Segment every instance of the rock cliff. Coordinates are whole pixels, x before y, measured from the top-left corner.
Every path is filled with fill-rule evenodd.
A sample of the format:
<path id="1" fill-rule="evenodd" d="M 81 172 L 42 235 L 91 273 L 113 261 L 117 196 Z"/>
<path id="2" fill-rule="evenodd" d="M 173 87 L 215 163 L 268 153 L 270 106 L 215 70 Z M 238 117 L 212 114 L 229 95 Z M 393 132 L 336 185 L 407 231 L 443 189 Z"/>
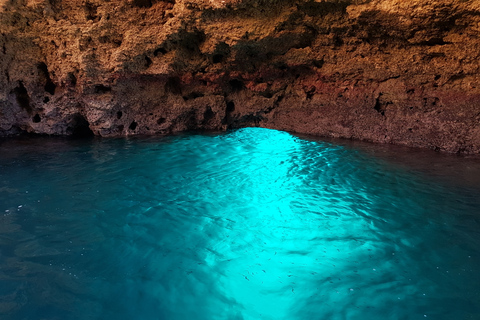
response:
<path id="1" fill-rule="evenodd" d="M 429 148 L 448 152 L 480 153 L 480 2 L 475 0 L 110 0 L 0 0 L 0 136 L 14 135 L 22 132 L 80 136 L 90 135 L 111 136 L 167 134 L 187 130 L 220 130 L 248 126 L 258 126 L 323 136 L 340 137 Z"/>

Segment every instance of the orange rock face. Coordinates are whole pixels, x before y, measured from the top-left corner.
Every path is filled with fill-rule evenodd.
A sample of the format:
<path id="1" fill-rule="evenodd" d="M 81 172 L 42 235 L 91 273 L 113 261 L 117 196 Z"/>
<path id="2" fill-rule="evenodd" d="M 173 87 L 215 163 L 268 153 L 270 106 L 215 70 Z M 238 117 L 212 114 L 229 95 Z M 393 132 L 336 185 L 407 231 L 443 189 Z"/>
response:
<path id="1" fill-rule="evenodd" d="M 24 132 L 59 135 L 89 135 L 113 136 L 166 134 L 188 130 L 222 130 L 247 126 L 258 126 L 323 136 L 341 137 L 430 148 L 449 152 L 480 153 L 480 6 L 477 1 L 453 0 L 135 0 L 16 0 L 12 1 L 0 0 L 0 137 Z"/>

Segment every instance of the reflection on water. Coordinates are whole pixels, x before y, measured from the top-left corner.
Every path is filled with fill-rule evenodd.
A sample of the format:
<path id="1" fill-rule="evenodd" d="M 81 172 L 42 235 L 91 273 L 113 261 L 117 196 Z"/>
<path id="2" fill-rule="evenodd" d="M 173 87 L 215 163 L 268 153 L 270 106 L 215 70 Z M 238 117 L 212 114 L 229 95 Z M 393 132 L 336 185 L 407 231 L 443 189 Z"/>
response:
<path id="1" fill-rule="evenodd" d="M 194 135 L 142 140 L 96 140 L 88 142 L 37 139 L 0 145 L 0 319 L 424 319 L 480 319 L 480 188 L 475 179 L 458 179 L 465 172 L 480 173 L 480 160 L 449 156 L 411 150 L 417 161 L 405 157 L 405 149 L 315 141 L 272 130 L 248 128 L 221 135 Z"/>

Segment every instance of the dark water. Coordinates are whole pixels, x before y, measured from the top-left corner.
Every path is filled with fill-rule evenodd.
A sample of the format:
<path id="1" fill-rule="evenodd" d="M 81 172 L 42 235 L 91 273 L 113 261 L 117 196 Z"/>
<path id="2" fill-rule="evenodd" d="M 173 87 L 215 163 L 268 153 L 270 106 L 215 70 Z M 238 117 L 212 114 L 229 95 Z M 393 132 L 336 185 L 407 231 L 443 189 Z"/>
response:
<path id="1" fill-rule="evenodd" d="M 459 157 L 403 148 L 315 141 L 272 130 L 249 128 L 221 135 L 196 135 L 140 140 L 96 140 L 85 142 L 51 139 L 3 142 L 0 146 L 0 319 L 328 319 L 480 319 L 480 159 Z"/>

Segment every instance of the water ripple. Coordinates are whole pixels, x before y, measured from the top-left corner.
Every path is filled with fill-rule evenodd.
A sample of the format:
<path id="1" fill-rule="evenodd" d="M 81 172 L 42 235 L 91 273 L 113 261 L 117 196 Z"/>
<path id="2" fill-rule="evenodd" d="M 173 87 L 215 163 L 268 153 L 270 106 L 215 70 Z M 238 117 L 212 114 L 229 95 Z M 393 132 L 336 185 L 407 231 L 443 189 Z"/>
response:
<path id="1" fill-rule="evenodd" d="M 418 157 L 422 163 L 401 160 L 406 150 L 373 152 L 371 147 L 323 142 L 266 129 L 247 128 L 220 135 L 186 135 L 162 139 L 128 140 L 95 140 L 87 143 L 61 140 L 41 140 L 0 147 L 0 318 L 5 319 L 404 319 L 470 319 L 480 318 L 480 218 L 479 186 L 473 178 L 463 185 L 454 178 L 465 176 L 449 159 L 434 153 Z M 476 160 L 456 158 L 455 163 L 465 161 L 468 172 L 480 171 L 480 165 Z M 423 162 L 441 161 L 447 163 L 442 174 L 440 162 L 433 166 L 423 166 Z"/>

